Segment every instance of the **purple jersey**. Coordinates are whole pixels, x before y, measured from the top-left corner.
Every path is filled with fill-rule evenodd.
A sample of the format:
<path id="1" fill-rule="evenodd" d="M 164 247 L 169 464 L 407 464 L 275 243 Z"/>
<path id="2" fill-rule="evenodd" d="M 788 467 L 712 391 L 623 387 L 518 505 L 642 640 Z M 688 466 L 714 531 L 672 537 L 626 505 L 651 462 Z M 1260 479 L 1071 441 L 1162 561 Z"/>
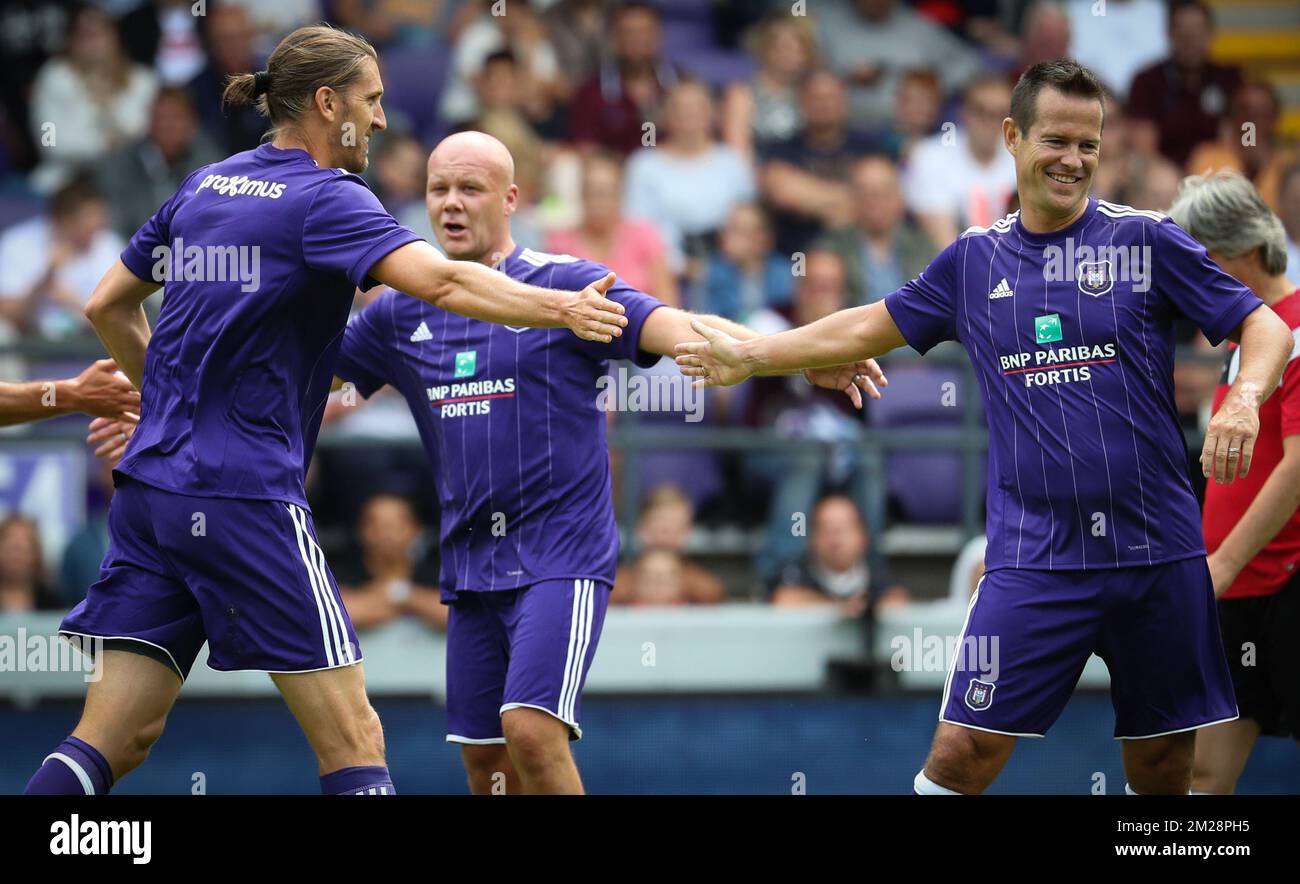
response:
<path id="1" fill-rule="evenodd" d="M 608 359 L 629 358 L 647 366 L 659 360 L 637 349 L 643 322 L 661 302 L 618 281 L 606 296 L 624 305 L 629 325 L 610 345 L 583 341 L 565 329 L 541 329 L 501 326 L 450 314 L 404 294 L 386 291 L 348 324 L 335 373 L 367 396 L 386 384 L 394 386 L 408 401 L 430 460 L 436 467 L 441 506 L 442 588 L 449 601 L 460 591 L 512 590 L 550 579 L 593 579 L 612 584 L 618 553 L 618 532 L 613 510 L 604 410 L 598 407 L 598 381 L 608 370 Z M 607 269 L 593 262 L 517 248 L 500 267 L 511 278 L 543 287 L 578 290 L 606 275 Z"/>
<path id="2" fill-rule="evenodd" d="M 944 340 L 959 340 L 972 360 L 989 419 L 986 568 L 1083 569 L 1151 565 L 1205 554 L 1198 506 L 1186 470 L 1186 446 L 1175 407 L 1173 383 L 1174 319 L 1188 317 L 1217 345 L 1262 302 L 1208 258 L 1205 249 L 1161 214 L 1090 199 L 1086 212 L 1068 228 L 1048 234 L 1030 234 L 1015 213 L 987 228 L 972 228 L 943 251 L 919 277 L 886 297 L 886 307 L 908 343 L 922 353 Z"/>
<path id="3" fill-rule="evenodd" d="M 166 281 L 163 305 L 147 349 L 140 421 L 118 470 L 150 485 L 188 495 L 279 500 L 306 507 L 303 483 L 331 381 L 335 357 L 355 287 L 373 287 L 367 273 L 384 255 L 420 237 L 392 219 L 360 177 L 337 169 L 320 169 L 305 151 L 263 145 L 196 171 L 134 236 L 120 258 L 142 280 Z"/>

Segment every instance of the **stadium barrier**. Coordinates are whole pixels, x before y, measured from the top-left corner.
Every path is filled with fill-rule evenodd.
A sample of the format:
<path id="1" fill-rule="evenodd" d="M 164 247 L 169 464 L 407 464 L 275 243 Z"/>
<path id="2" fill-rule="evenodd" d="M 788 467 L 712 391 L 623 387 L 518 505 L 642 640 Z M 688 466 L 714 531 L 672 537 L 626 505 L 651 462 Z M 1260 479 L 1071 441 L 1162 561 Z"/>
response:
<path id="1" fill-rule="evenodd" d="M 736 603 L 718 606 L 683 608 L 610 608 L 584 693 L 610 695 L 817 693 L 833 688 L 832 663 L 867 664 L 867 643 L 860 621 L 845 620 L 829 609 L 779 609 L 760 604 Z M 963 648 L 960 638 L 965 606 L 946 601 L 893 606 L 881 612 L 872 633 L 870 665 L 884 677 L 876 680 L 878 689 L 933 692 L 942 688 L 953 653 Z M 0 699 L 24 707 L 45 700 L 79 700 L 84 694 L 90 669 L 76 664 L 51 672 L 51 661 L 76 656 L 54 651 L 60 613 L 0 614 Z M 368 691 L 374 696 L 423 696 L 445 703 L 445 636 L 410 618 L 361 633 Z M 257 672 L 218 672 L 207 668 L 205 647 L 182 690 L 181 699 L 272 696 L 277 692 L 267 675 Z M 1086 667 L 1080 687 L 1103 688 L 1109 683 L 1104 665 L 1094 657 Z"/>

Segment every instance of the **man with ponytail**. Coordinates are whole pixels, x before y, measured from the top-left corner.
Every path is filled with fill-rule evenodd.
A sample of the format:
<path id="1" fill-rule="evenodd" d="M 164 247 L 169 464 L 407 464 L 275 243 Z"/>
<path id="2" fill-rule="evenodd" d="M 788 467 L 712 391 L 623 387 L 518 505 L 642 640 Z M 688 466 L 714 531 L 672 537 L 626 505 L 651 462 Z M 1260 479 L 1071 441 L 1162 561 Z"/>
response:
<path id="1" fill-rule="evenodd" d="M 98 580 L 62 624 L 61 634 L 95 656 L 101 677 L 89 685 L 82 717 L 70 736 L 51 752 L 27 785 L 28 794 L 102 794 L 145 759 L 205 641 L 211 669 L 269 672 L 317 755 L 322 792 L 329 794 L 393 794 L 379 719 L 367 700 L 357 638 L 317 540 L 303 486 L 354 290 L 383 283 L 439 308 L 495 323 L 569 329 L 585 340 L 608 342 L 622 333 L 623 307 L 602 296 L 614 280 L 612 273 L 575 293 L 526 286 L 480 264 L 449 261 L 390 216 L 356 173 L 366 169 L 369 137 L 386 125 L 376 52 L 365 40 L 326 26 L 300 28 L 281 40 L 262 72 L 231 77 L 223 97 L 231 105 L 254 104 L 271 122 L 270 138 L 256 148 L 195 171 L 138 232 L 100 283 L 84 311 L 120 368 L 142 393 L 140 421 L 114 474 L 117 489 L 109 515 L 110 544 Z M 150 328 L 140 303 L 166 282 L 157 328 Z"/>

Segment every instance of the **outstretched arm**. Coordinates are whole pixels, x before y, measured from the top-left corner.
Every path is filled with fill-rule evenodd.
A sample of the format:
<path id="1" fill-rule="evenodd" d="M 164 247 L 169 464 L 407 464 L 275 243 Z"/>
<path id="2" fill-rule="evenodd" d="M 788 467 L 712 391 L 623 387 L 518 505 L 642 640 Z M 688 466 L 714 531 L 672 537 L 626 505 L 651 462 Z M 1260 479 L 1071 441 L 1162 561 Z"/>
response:
<path id="1" fill-rule="evenodd" d="M 742 342 L 758 339 L 758 334 L 745 326 L 715 315 L 695 315 L 671 307 L 660 307 L 652 312 L 643 323 L 639 345 L 641 350 L 662 355 L 675 355 L 678 343 L 702 340 L 702 335 L 695 330 L 693 323 L 697 322 Z M 879 386 L 888 385 L 883 372 L 873 359 L 822 369 L 815 369 L 804 372 L 806 379 L 814 385 L 845 392 L 857 408 L 862 408 L 860 388 L 876 399 L 880 398 Z M 759 370 L 753 374 L 791 374 L 794 370 Z"/>
<path id="2" fill-rule="evenodd" d="M 8 426 L 76 412 L 116 419 L 133 420 L 139 409 L 140 395 L 127 379 L 118 374 L 117 366 L 111 359 L 102 359 L 95 362 L 77 377 L 55 381 L 38 381 L 23 383 L 0 383 L 0 426 Z"/>
<path id="3" fill-rule="evenodd" d="M 781 333 L 742 341 L 694 319 L 690 325 L 705 341 L 678 343 L 676 360 L 684 374 L 698 378 L 697 386 L 715 386 L 736 384 L 753 375 L 823 368 L 861 362 L 886 353 L 907 343 L 882 302 L 839 311 L 810 324 Z"/>
<path id="4" fill-rule="evenodd" d="M 545 328 L 565 327 L 584 340 L 607 342 L 620 335 L 627 322 L 622 305 L 603 297 L 616 278 L 612 273 L 579 292 L 549 290 L 521 283 L 482 264 L 446 259 L 425 241 L 416 241 L 397 248 L 375 263 L 369 276 L 396 290 L 417 297 L 445 310 L 469 317 L 499 324 Z"/>

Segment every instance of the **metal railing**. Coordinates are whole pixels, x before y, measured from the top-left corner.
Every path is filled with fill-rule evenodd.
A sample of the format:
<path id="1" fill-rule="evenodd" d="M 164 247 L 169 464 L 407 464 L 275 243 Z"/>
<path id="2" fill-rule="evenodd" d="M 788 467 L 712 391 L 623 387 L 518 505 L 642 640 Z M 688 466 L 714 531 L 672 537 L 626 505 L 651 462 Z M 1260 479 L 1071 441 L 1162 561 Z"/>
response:
<path id="1" fill-rule="evenodd" d="M 887 526 L 888 485 L 885 459 L 891 452 L 952 451 L 961 452 L 961 532 L 963 541 L 983 532 L 983 496 L 986 479 L 980 460 L 988 447 L 988 435 L 983 422 L 983 407 L 977 396 L 960 397 L 960 422 L 951 429 L 876 429 L 863 425 L 851 441 L 856 453 L 852 492 L 862 508 L 866 523 L 873 536 L 882 537 Z M 807 452 L 811 446 L 820 448 L 825 458 L 845 444 L 845 440 L 829 442 L 790 437 L 769 429 L 705 427 L 671 427 L 642 425 L 636 413 L 621 414 L 609 434 L 611 447 L 618 450 L 619 523 L 626 536 L 636 521 L 641 496 L 639 462 L 642 453 L 658 450 L 704 450 L 745 452 L 776 451 Z M 938 348 L 926 361 L 956 368 L 960 373 L 961 389 L 975 391 L 973 367 L 958 346 Z M 894 356 L 885 367 L 886 371 L 920 362 L 921 357 Z M 883 568 L 884 544 L 872 544 L 870 556 L 873 568 Z"/>
<path id="2" fill-rule="evenodd" d="M 854 496 L 862 504 L 869 528 L 879 537 L 888 526 L 886 458 L 891 452 L 952 451 L 961 452 L 961 534 L 964 540 L 983 532 L 986 477 L 980 463 L 989 446 L 980 397 L 968 393 L 978 390 L 972 367 L 959 344 L 940 345 L 922 361 L 928 364 L 940 363 L 956 370 L 968 395 L 960 397 L 960 421 L 951 429 L 875 429 L 863 425 L 853 442 L 856 453 Z M 789 437 L 769 429 L 699 426 L 670 427 L 642 423 L 635 412 L 623 413 L 608 435 L 612 449 L 618 452 L 619 523 L 625 537 L 631 538 L 641 496 L 639 462 L 644 453 L 657 450 L 701 450 L 747 452 L 772 451 L 807 452 L 810 446 L 821 447 L 826 455 L 845 442 L 824 442 Z M 104 355 L 101 343 L 91 336 L 52 341 L 28 337 L 0 347 L 0 359 L 17 358 L 26 363 L 89 362 Z M 0 449 L 11 442 L 83 442 L 85 425 L 57 421 L 52 424 L 37 424 L 11 435 L 0 437 Z M 414 447 L 417 443 L 383 438 L 339 437 L 326 430 L 321 436 L 317 447 L 323 450 L 361 444 Z M 1175 356 L 1179 361 L 1220 365 L 1222 356 L 1179 347 Z M 909 353 L 889 356 L 886 371 L 917 364 L 923 358 Z M 1188 430 L 1187 441 L 1192 450 L 1198 450 L 1203 439 L 1199 430 Z M 883 552 L 879 543 L 871 549 L 877 565 Z"/>

